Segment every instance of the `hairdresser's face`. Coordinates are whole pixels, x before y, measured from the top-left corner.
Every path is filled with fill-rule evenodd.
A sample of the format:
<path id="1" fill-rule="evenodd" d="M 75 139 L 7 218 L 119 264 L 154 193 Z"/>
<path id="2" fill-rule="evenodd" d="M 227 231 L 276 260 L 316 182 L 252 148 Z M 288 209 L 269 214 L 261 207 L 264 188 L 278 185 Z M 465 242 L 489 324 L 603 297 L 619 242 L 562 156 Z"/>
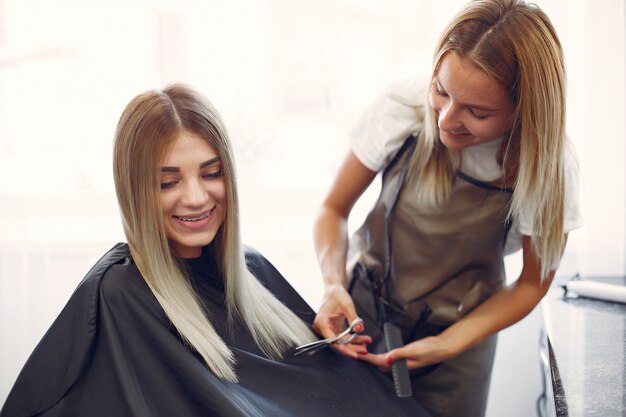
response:
<path id="1" fill-rule="evenodd" d="M 448 149 L 462 149 L 471 146 L 496 140 L 511 128 L 511 122 L 515 107 L 501 84 L 487 76 L 485 72 L 476 67 L 471 61 L 459 57 L 453 53 L 448 53 L 442 59 L 429 95 L 430 103 L 436 113 L 441 141 Z"/>
<path id="2" fill-rule="evenodd" d="M 195 258 L 201 255 L 202 248 L 212 242 L 226 215 L 226 189 L 221 162 L 215 151 L 206 141 L 188 133 L 183 133 L 167 147 L 161 166 L 161 199 L 166 233 L 175 256 L 182 258 Z"/>

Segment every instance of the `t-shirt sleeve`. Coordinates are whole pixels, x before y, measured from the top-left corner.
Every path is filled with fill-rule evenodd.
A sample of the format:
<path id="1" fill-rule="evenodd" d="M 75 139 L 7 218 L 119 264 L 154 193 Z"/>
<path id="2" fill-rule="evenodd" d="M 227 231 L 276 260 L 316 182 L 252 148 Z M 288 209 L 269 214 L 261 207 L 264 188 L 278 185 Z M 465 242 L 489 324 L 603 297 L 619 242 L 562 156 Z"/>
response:
<path id="1" fill-rule="evenodd" d="M 584 222 L 580 201 L 580 173 L 575 151 L 573 145 L 568 141 L 566 147 L 564 159 L 564 233 L 568 233 L 582 226 Z M 521 211 L 519 218 L 515 221 L 507 239 L 505 254 L 513 253 L 521 248 L 521 242 L 523 235 L 532 236 L 532 225 L 530 215 L 525 211 Z"/>
<path id="2" fill-rule="evenodd" d="M 393 83 L 373 102 L 349 132 L 349 140 L 352 151 L 362 164 L 371 170 L 377 172 L 381 170 L 387 163 L 390 157 L 400 148 L 407 137 L 412 134 L 417 134 L 421 126 L 421 119 L 419 115 L 427 94 L 427 82 L 423 79 L 410 79 Z"/>
<path id="3" fill-rule="evenodd" d="M 565 195 L 564 232 L 567 233 L 583 226 L 584 222 L 580 200 L 580 171 L 574 147 L 568 142 L 566 150 L 566 155 L 564 168 L 565 180 Z"/>

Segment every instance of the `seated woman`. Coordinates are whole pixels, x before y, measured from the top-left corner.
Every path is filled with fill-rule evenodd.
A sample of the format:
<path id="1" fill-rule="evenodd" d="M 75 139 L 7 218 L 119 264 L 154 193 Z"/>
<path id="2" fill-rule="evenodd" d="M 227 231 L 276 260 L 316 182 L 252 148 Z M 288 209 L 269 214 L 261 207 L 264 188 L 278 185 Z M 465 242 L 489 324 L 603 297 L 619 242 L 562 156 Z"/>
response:
<path id="1" fill-rule="evenodd" d="M 397 399 L 390 380 L 371 367 L 325 349 L 314 355 L 293 356 L 294 346 L 317 339 L 308 326 L 316 314 L 263 256 L 252 250 L 244 251 L 240 242 L 237 192 L 231 147 L 221 119 L 211 104 L 186 86 L 173 85 L 161 91 L 149 91 L 131 100 L 122 115 L 115 134 L 114 176 L 127 244 L 116 244 L 87 274 L 25 365 L 3 407 L 0 416 L 273 416 L 424 416 L 428 414 L 412 399 Z M 369 341 L 364 335 L 356 343 Z"/>

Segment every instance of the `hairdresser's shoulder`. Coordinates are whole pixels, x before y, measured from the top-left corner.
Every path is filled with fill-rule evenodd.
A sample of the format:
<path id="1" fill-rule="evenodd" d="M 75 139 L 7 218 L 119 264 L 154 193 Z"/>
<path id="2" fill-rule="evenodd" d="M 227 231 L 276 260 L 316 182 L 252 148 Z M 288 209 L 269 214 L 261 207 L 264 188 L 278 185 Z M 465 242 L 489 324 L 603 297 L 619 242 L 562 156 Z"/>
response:
<path id="1" fill-rule="evenodd" d="M 384 95 L 403 104 L 414 106 L 421 106 L 427 98 L 429 87 L 429 81 L 427 77 L 414 77 L 395 80 L 389 84 L 387 86 L 384 92 Z"/>

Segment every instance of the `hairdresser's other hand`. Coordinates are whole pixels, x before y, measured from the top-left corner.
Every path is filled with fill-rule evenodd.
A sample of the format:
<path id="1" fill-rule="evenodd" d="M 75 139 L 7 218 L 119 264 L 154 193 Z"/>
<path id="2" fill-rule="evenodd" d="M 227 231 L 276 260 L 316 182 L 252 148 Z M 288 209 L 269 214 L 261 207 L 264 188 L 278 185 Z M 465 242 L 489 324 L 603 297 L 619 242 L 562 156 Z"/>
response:
<path id="1" fill-rule="evenodd" d="M 407 364 L 409 369 L 415 369 L 439 363 L 452 358 L 454 355 L 449 348 L 443 339 L 438 336 L 430 336 L 412 342 L 400 348 L 394 349 L 386 353 L 361 355 L 360 359 L 376 366 L 383 370 L 388 370 L 395 360 L 407 359 Z"/>
<path id="2" fill-rule="evenodd" d="M 344 287 L 340 285 L 334 285 L 326 288 L 320 308 L 313 324 L 314 329 L 325 338 L 330 338 L 335 337 L 344 330 L 348 324 L 358 318 L 353 301 Z M 367 336 L 357 336 L 350 344 L 333 344 L 332 347 L 340 353 L 355 359 L 367 354 L 366 346 L 372 343 L 371 337 Z M 360 325 L 355 329 L 359 334 L 365 330 L 363 325 Z"/>

